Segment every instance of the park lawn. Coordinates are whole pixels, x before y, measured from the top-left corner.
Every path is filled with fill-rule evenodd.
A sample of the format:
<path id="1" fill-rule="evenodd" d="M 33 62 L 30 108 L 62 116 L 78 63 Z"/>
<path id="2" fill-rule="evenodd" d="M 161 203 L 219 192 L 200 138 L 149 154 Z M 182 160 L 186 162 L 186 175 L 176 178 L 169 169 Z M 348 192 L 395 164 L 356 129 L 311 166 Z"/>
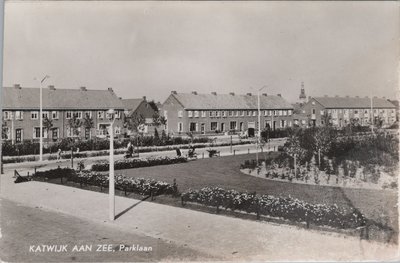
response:
<path id="1" fill-rule="evenodd" d="M 121 170 L 116 171 L 117 174 L 122 174 L 133 177 L 150 178 L 171 183 L 176 179 L 179 191 L 184 192 L 189 189 L 199 189 L 203 187 L 220 187 L 226 189 L 232 189 L 240 191 L 255 192 L 258 194 L 268 194 L 276 196 L 289 196 L 303 200 L 312 203 L 336 204 L 341 207 L 348 208 L 356 208 L 368 218 L 384 225 L 387 225 L 398 231 L 397 194 L 393 191 L 376 190 L 366 189 L 355 189 L 325 186 L 309 185 L 275 181 L 258 178 L 241 173 L 239 169 L 241 164 L 246 160 L 255 159 L 255 154 L 248 154 L 246 155 L 229 156 L 205 159 L 200 159 L 186 163 L 178 164 Z M 271 155 L 265 154 L 260 154 L 260 158 L 268 158 L 277 154 L 275 153 Z"/>

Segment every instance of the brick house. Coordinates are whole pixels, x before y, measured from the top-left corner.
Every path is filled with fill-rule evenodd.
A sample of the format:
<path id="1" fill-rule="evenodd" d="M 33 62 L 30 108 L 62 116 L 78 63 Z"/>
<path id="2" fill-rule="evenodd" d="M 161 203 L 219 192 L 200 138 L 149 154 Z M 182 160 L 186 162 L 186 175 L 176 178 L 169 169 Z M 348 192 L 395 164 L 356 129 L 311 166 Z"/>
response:
<path id="1" fill-rule="evenodd" d="M 257 96 L 250 93 L 246 95 L 238 95 L 233 93 L 227 94 L 217 94 L 215 91 L 210 94 L 198 94 L 197 92 L 187 93 L 178 93 L 173 90 L 169 96 L 162 105 L 160 112 L 167 120 L 166 128 L 169 133 L 178 134 L 184 134 L 188 132 L 197 133 L 236 132 L 247 132 L 251 137 L 258 128 L 258 101 Z M 261 128 L 269 127 L 274 129 L 279 128 L 283 128 L 292 126 L 292 118 L 293 106 L 289 103 L 279 94 L 274 96 L 263 94 L 260 97 L 261 121 Z"/>
<path id="2" fill-rule="evenodd" d="M 389 125 L 395 122 L 396 118 L 395 107 L 392 103 L 384 98 L 373 97 L 372 99 L 367 97 L 338 97 L 340 96 L 332 97 L 325 96 L 323 97 L 316 97 L 310 98 L 308 102 L 301 108 L 301 114 L 307 116 L 310 126 L 318 126 L 325 125 L 326 120 L 329 118 L 334 127 L 343 127 L 349 124 L 352 120 L 363 126 L 371 125 L 371 107 L 372 105 L 373 119 L 375 123 L 378 119 L 382 120 L 383 125 Z"/>
<path id="3" fill-rule="evenodd" d="M 149 134 L 154 133 L 153 117 L 157 112 L 158 114 L 158 110 L 155 103 L 150 103 L 152 102 L 147 101 L 146 96 L 143 96 L 143 98 L 125 99 L 121 100 L 124 106 L 125 110 L 125 115 L 127 116 L 130 114 L 135 114 L 139 115 L 143 117 L 145 121 L 145 124 L 143 128 L 143 133 L 145 134 Z"/>
<path id="4" fill-rule="evenodd" d="M 89 139 L 95 136 L 100 137 L 106 137 L 108 133 L 107 130 L 110 124 L 107 112 L 110 108 L 116 110 L 116 118 L 114 126 L 114 132 L 116 136 L 120 136 L 123 125 L 123 113 L 124 107 L 122 103 L 115 94 L 111 87 L 106 90 L 88 90 L 84 87 L 77 89 L 57 89 L 53 86 L 49 86 L 43 89 L 43 117 L 47 117 L 51 121 L 53 125 L 47 137 L 47 130 L 43 127 L 43 136 L 54 141 L 62 138 L 71 137 L 77 137 Z M 23 88 L 17 84 L 13 87 L 3 87 L 2 101 L 3 109 L 3 123 L 5 122 L 5 139 L 18 143 L 25 140 L 40 139 L 40 120 L 39 116 L 40 92 L 39 88 Z M 86 115 L 92 118 L 94 126 L 92 129 L 85 128 L 82 124 L 75 133 L 68 124 L 69 120 L 74 116 L 82 122 Z"/>

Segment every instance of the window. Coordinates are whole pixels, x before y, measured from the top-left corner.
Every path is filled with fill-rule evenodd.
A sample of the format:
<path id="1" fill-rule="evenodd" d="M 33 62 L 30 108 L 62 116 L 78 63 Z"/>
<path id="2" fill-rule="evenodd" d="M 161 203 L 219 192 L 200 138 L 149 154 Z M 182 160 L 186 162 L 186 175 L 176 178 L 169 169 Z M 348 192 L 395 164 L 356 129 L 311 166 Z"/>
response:
<path id="1" fill-rule="evenodd" d="M 241 114 L 241 116 L 245 116 L 245 111 L 242 111 Z"/>
<path id="2" fill-rule="evenodd" d="M 17 111 L 16 110 L 15 115 L 16 120 L 22 120 L 23 118 L 23 111 Z"/>
<path id="3" fill-rule="evenodd" d="M 214 112 L 213 111 L 209 111 L 209 117 L 214 117 Z"/>
<path id="4" fill-rule="evenodd" d="M 181 118 L 183 117 L 183 111 L 181 110 L 179 111 L 178 112 L 178 117 Z"/>
<path id="5" fill-rule="evenodd" d="M 104 117 L 104 111 L 98 111 L 97 114 L 97 118 L 99 119 L 103 119 Z M 67 120 L 68 118 L 68 111 L 67 113 Z"/>
<path id="6" fill-rule="evenodd" d="M 38 119 L 38 114 L 39 116 L 38 112 L 39 111 L 31 111 L 31 119 Z"/>
<path id="7" fill-rule="evenodd" d="M 59 118 L 59 114 L 58 111 L 52 111 L 51 116 L 52 114 L 52 119 L 58 119 Z"/>
<path id="8" fill-rule="evenodd" d="M 267 116 L 268 115 L 268 111 L 266 109 L 264 112 L 264 116 Z"/>
<path id="9" fill-rule="evenodd" d="M 114 128 L 114 134 L 116 135 L 120 135 L 121 133 L 121 128 L 118 126 Z"/>
<path id="10" fill-rule="evenodd" d="M 199 115 L 199 111 L 194 111 L 194 117 L 197 117 L 198 119 Z"/>
<path id="11" fill-rule="evenodd" d="M 220 117 L 221 116 L 221 112 L 219 111 L 215 112 L 217 113 L 217 117 Z"/>
<path id="12" fill-rule="evenodd" d="M 67 111 L 66 114 L 66 119 L 71 119 L 72 117 L 72 112 L 71 111 Z"/>
<path id="13" fill-rule="evenodd" d="M 116 119 L 120 119 L 121 117 L 121 111 L 117 111 L 119 110 L 115 111 L 115 117 Z M 146 105 L 148 105 L 147 103 Z"/>
<path id="14" fill-rule="evenodd" d="M 73 115 L 75 117 L 78 119 L 82 119 L 82 112 L 80 111 L 76 112 L 74 112 Z"/>
<path id="15" fill-rule="evenodd" d="M 3 117 L 5 120 L 9 120 L 12 119 L 12 112 L 8 111 L 4 111 L 3 116 Z"/>
<path id="16" fill-rule="evenodd" d="M 279 110 L 279 116 L 282 116 L 283 115 L 282 110 Z"/>
<path id="17" fill-rule="evenodd" d="M 184 123 L 180 122 L 178 124 L 178 132 L 182 132 L 183 130 L 183 124 Z"/>
<path id="18" fill-rule="evenodd" d="M 322 115 L 326 114 L 325 113 L 324 110 L 321 110 L 320 113 Z"/>
<path id="19" fill-rule="evenodd" d="M 44 118 L 42 119 L 49 118 L 49 112 L 47 111 L 42 111 L 42 118 Z"/>
<path id="20" fill-rule="evenodd" d="M 189 130 L 190 132 L 197 131 L 196 127 L 197 129 L 197 123 L 191 122 L 189 128 Z"/>
<path id="21" fill-rule="evenodd" d="M 193 112 L 192 111 L 188 111 L 188 117 L 193 117 Z"/>
<path id="22" fill-rule="evenodd" d="M 257 111 L 253 111 L 253 116 L 257 116 Z"/>
<path id="23" fill-rule="evenodd" d="M 230 130 L 236 130 L 237 129 L 236 125 L 236 121 L 231 121 L 230 124 Z"/>
<path id="24" fill-rule="evenodd" d="M 283 110 L 283 116 L 287 116 L 287 110 Z"/>
<path id="25" fill-rule="evenodd" d="M 278 112 L 279 111 L 275 110 L 274 111 L 273 115 L 276 116 L 277 116 Z"/>
<path id="26" fill-rule="evenodd" d="M 217 130 L 218 124 L 217 122 L 211 122 L 211 130 L 213 131 Z"/>
<path id="27" fill-rule="evenodd" d="M 367 114 L 368 114 L 368 110 L 365 110 L 364 113 Z"/>
<path id="28" fill-rule="evenodd" d="M 33 133 L 33 137 L 34 139 L 39 138 L 40 138 L 40 127 L 34 127 Z M 42 132 L 43 138 L 47 137 L 47 133 L 44 127 L 42 130 Z"/>
<path id="29" fill-rule="evenodd" d="M 316 114 L 316 110 L 314 109 L 312 109 L 312 114 Z"/>
<path id="30" fill-rule="evenodd" d="M 222 117 L 226 117 L 226 111 L 222 111 Z"/>
<path id="31" fill-rule="evenodd" d="M 201 113 L 201 117 L 205 118 L 206 116 L 206 111 L 202 111 Z"/>
<path id="32" fill-rule="evenodd" d="M 239 111 L 236 111 L 236 116 L 239 116 Z"/>
<path id="33" fill-rule="evenodd" d="M 312 105 L 315 105 L 315 101 L 312 101 Z"/>
<path id="34" fill-rule="evenodd" d="M 247 111 L 247 116 L 251 116 L 252 112 L 251 111 Z"/>
<path id="35" fill-rule="evenodd" d="M 354 110 L 354 114 L 358 114 L 358 110 Z"/>
<path id="36" fill-rule="evenodd" d="M 90 111 L 85 111 L 84 114 L 85 117 L 91 118 L 92 116 L 92 112 Z"/>
<path id="37" fill-rule="evenodd" d="M 58 128 L 54 128 L 53 130 L 52 128 L 52 138 L 54 139 L 58 139 L 59 135 L 59 129 Z"/>
<path id="38" fill-rule="evenodd" d="M 225 123 L 221 123 L 220 125 L 220 129 L 222 132 L 225 131 Z"/>
<path id="39" fill-rule="evenodd" d="M 288 115 L 291 116 L 292 114 L 292 110 L 288 110 Z"/>

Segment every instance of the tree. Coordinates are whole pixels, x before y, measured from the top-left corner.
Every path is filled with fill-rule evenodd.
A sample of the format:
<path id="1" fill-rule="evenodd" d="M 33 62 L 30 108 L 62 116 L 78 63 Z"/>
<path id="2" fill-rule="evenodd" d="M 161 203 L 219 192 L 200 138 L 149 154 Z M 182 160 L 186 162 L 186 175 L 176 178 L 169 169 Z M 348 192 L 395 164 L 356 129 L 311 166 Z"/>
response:
<path id="1" fill-rule="evenodd" d="M 334 130 L 330 127 L 320 127 L 314 129 L 314 133 L 313 136 L 314 140 L 313 147 L 314 153 L 318 154 L 318 166 L 320 166 L 321 154 L 326 154 L 329 150 L 332 143 L 335 139 L 335 134 Z"/>
<path id="2" fill-rule="evenodd" d="M 53 124 L 52 120 L 47 117 L 49 116 L 45 116 L 43 120 L 43 126 L 47 133 L 47 145 L 49 141 L 49 133 L 53 126 Z"/>
<path id="3" fill-rule="evenodd" d="M 289 137 L 287 142 L 285 143 L 284 150 L 286 153 L 294 158 L 294 170 L 295 176 L 296 178 L 297 168 L 297 160 L 300 159 L 300 160 L 304 158 L 306 154 L 306 150 L 305 149 L 301 147 L 299 138 L 297 134 L 296 133 L 292 133 Z"/>
<path id="4" fill-rule="evenodd" d="M 85 114 L 85 116 L 83 120 L 83 125 L 85 129 L 89 129 L 89 134 L 91 134 L 91 129 L 95 128 L 94 127 L 94 123 L 93 119 L 89 114 Z"/>
<path id="5" fill-rule="evenodd" d="M 159 114 L 157 111 L 154 115 L 153 113 L 153 124 L 157 127 L 159 127 L 161 125 L 166 125 L 167 121 L 167 119 L 163 116 L 159 115 Z"/>
<path id="6" fill-rule="evenodd" d="M 325 127 L 332 126 L 332 115 L 331 113 L 327 113 L 323 115 L 322 116 L 322 120 L 324 124 Z"/>
<path id="7" fill-rule="evenodd" d="M 160 145 L 160 139 L 159 134 L 156 128 L 154 130 L 154 138 L 153 143 L 156 145 Z"/>
<path id="8" fill-rule="evenodd" d="M 145 119 L 143 116 L 143 115 L 136 113 L 130 113 L 127 117 L 126 115 L 124 126 L 125 127 L 130 131 L 134 133 L 142 133 L 143 131 L 143 127 L 145 123 Z"/>
<path id="9" fill-rule="evenodd" d="M 76 115 L 73 115 L 68 121 L 68 125 L 70 129 L 71 136 L 79 136 L 80 134 L 79 128 L 82 126 L 82 123 L 80 119 L 78 119 Z"/>
<path id="10" fill-rule="evenodd" d="M 7 122 L 3 121 L 2 122 L 2 139 L 6 139 L 8 135 Z"/>

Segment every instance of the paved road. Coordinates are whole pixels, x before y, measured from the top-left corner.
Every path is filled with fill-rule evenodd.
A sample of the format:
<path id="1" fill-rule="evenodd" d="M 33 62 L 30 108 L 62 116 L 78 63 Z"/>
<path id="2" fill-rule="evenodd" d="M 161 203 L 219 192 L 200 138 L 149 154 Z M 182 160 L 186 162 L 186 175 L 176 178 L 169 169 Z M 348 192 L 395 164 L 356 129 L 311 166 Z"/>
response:
<path id="1" fill-rule="evenodd" d="M 181 245 L 177 245 L 173 242 L 140 234 L 123 231 L 94 222 L 37 207 L 35 208 L 13 202 L 3 198 L 0 202 L 1 220 L 0 261 L 13 262 L 67 262 L 71 261 L 84 262 L 119 261 L 141 262 L 146 261 L 172 261 L 217 260 L 219 259 Z M 32 252 L 37 250 L 39 245 L 66 245 L 66 251 L 58 252 Z M 119 245 L 132 245 L 134 244 L 153 251 L 119 251 Z M 113 252 L 103 251 L 97 251 L 99 246 L 104 244 L 112 244 Z M 75 245 L 79 248 L 83 245 L 92 247 L 89 251 L 72 251 Z"/>
<path id="2" fill-rule="evenodd" d="M 143 235 L 168 242 L 172 242 L 178 247 L 187 247 L 199 252 L 181 252 L 198 255 L 205 254 L 223 260 L 264 260 L 272 261 L 305 260 L 329 261 L 375 260 L 380 261 L 397 259 L 397 246 L 387 245 L 332 233 L 319 232 L 292 227 L 216 215 L 185 209 L 120 197 L 116 197 L 116 213 L 126 212 L 115 221 L 111 222 L 107 220 L 108 214 L 108 198 L 106 194 L 57 185 L 38 182 L 31 182 L 14 184 L 10 173 L 1 177 L 1 197 L 31 207 L 37 207 L 41 210 L 49 210 L 80 218 L 94 225 L 98 224 L 105 228 L 114 228 L 119 231 L 136 235 Z M 78 239 L 73 233 L 63 232 L 57 232 L 53 238 L 70 238 L 71 242 Z M 50 228 L 56 224 L 56 220 L 48 222 Z M 22 240 L 18 239 L 16 245 L 23 244 Z M 131 243 L 137 240 L 123 240 Z M 50 256 L 45 261 L 51 260 Z M 106 260 L 100 257 L 100 261 Z"/>
<path id="3" fill-rule="evenodd" d="M 7 172 L 16 169 L 19 171 L 30 171 L 32 174 L 34 167 L 38 167 L 38 170 L 44 170 L 54 168 L 58 166 L 63 167 L 71 167 L 71 160 L 62 160 L 60 163 L 55 160 L 51 161 L 35 162 L 13 163 L 5 164 L 3 169 Z M 238 145 L 230 147 L 230 146 L 217 147 L 213 148 L 219 150 L 222 156 L 237 155 L 251 153 L 256 153 L 256 148 L 254 144 L 247 144 L 245 145 Z M 176 156 L 176 151 L 174 150 L 172 151 L 162 151 L 156 152 L 140 153 L 140 158 L 146 158 L 156 156 Z M 268 151 L 277 150 L 278 146 L 284 145 L 285 139 L 276 139 L 273 140 L 261 150 L 259 148 L 259 152 L 264 151 Z M 99 156 L 95 157 L 84 158 L 85 165 L 88 165 L 96 161 L 101 160 L 108 159 L 108 156 Z M 199 158 L 208 158 L 207 148 L 197 148 L 195 151 Z M 123 159 L 123 154 L 115 155 L 115 160 Z M 182 150 L 182 154 L 186 156 L 188 150 Z M 74 159 L 74 167 L 75 166 L 80 159 Z"/>

